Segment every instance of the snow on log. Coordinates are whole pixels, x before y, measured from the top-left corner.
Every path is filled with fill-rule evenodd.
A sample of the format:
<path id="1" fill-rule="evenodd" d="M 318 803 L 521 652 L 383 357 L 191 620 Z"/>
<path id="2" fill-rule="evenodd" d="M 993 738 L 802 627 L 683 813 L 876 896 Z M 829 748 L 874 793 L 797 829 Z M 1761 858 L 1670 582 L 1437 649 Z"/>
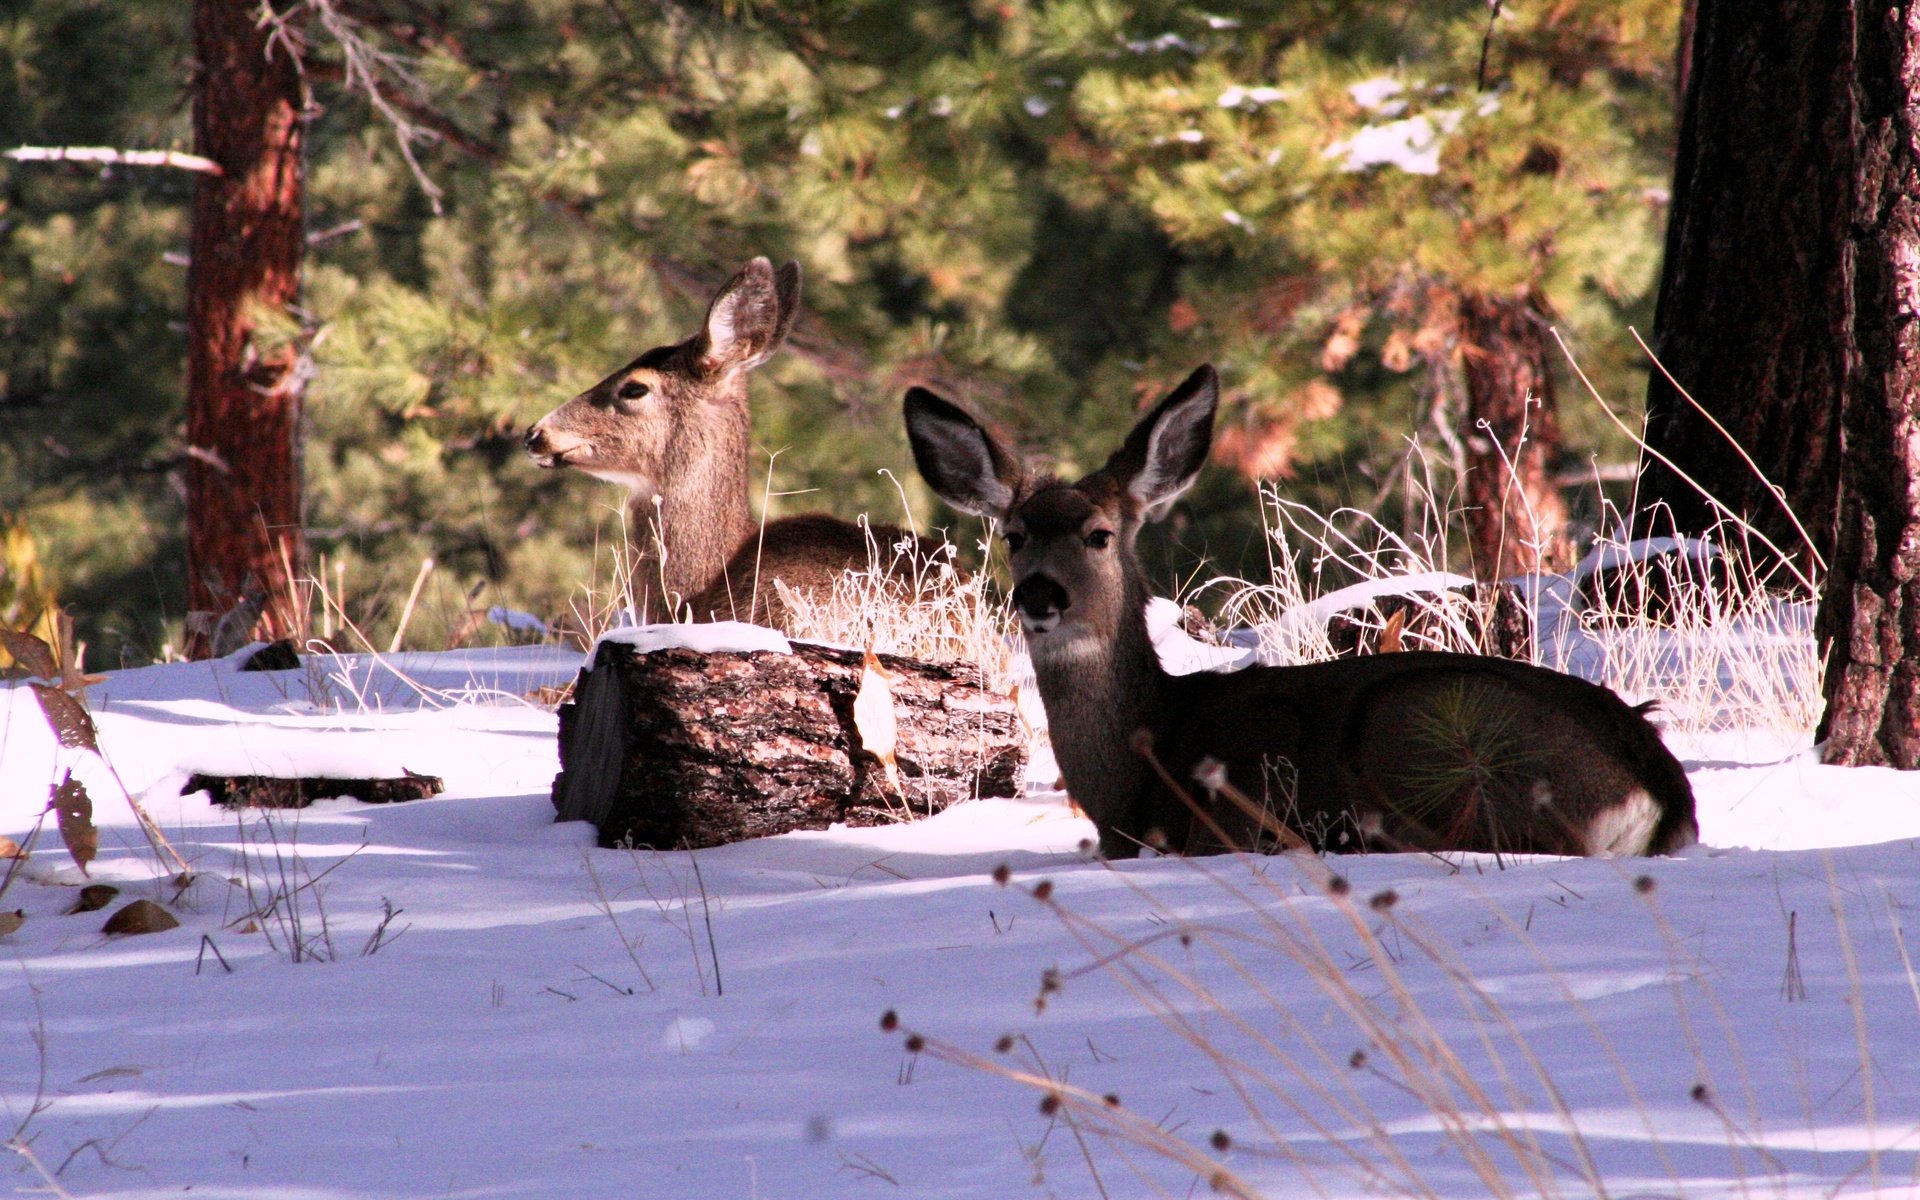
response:
<path id="1" fill-rule="evenodd" d="M 990 691 L 972 666 L 879 655 L 870 666 L 865 652 L 796 642 L 789 649 L 714 650 L 603 639 L 559 715 L 560 765 L 551 796 L 560 820 L 591 820 L 603 846 L 633 845 L 661 849 L 700 848 L 838 823 L 872 824 L 935 812 L 966 798 L 1018 796 L 1024 785 L 1026 734 L 1011 698 Z M 875 705 L 890 701 L 892 723 L 875 719 Z"/>

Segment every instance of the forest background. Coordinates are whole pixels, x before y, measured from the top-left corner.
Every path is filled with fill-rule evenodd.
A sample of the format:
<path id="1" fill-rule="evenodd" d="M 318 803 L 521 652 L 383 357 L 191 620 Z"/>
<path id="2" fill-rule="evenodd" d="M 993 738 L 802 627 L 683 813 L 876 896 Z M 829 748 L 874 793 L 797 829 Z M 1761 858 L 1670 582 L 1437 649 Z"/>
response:
<path id="1" fill-rule="evenodd" d="M 687 335 L 715 286 L 756 253 L 805 266 L 804 318 L 786 350 L 754 378 L 755 432 L 768 509 L 946 522 L 911 473 L 896 405 L 907 384 L 924 382 L 965 399 L 1071 470 L 1092 466 L 1146 404 L 1203 360 L 1218 363 L 1228 384 L 1217 464 L 1147 555 L 1168 588 L 1201 572 L 1262 576 L 1270 561 L 1253 479 L 1326 512 L 1351 504 L 1396 527 L 1424 521 L 1428 494 L 1459 510 L 1468 459 L 1488 450 L 1473 388 L 1497 329 L 1523 343 L 1496 350 L 1538 365 L 1535 445 L 1571 516 L 1561 559 L 1600 518 L 1601 479 L 1619 495 L 1636 449 L 1567 379 L 1552 327 L 1616 409 L 1638 411 L 1648 369 L 1628 331 L 1650 325 L 1673 160 L 1678 0 L 1383 4 L 1286 0 L 1216 5 L 896 1 L 799 5 L 638 3 L 633 0 L 311 0 L 274 6 L 304 22 L 306 260 L 298 305 L 257 315 L 259 344 L 296 353 L 305 390 L 301 453 L 309 564 L 379 645 L 430 558 L 409 644 L 446 644 L 472 612 L 499 605 L 554 617 L 607 574 L 621 494 L 585 477 L 538 472 L 519 450 L 524 425 L 646 348 Z M 73 614 L 94 667 L 141 663 L 182 647 L 185 612 L 185 258 L 195 176 L 165 167 L 0 161 L 0 516 L 6 523 L 0 625 L 57 602 Z M 192 6 L 155 0 L 0 2 L 0 145 L 191 148 Z"/>

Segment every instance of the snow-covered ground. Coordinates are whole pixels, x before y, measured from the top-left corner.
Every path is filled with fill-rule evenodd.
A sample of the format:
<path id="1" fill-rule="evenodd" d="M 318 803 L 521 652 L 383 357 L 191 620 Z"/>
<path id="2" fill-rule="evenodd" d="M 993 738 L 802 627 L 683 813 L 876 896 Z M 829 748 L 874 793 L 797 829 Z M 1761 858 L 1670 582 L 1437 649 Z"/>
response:
<path id="1" fill-rule="evenodd" d="M 1087 863 L 1075 848 L 1092 830 L 1054 794 L 969 803 L 910 826 L 800 834 L 689 854 L 596 850 L 588 827 L 552 822 L 555 717 L 525 697 L 571 678 L 580 656 L 551 648 L 312 661 L 302 672 L 240 674 L 234 660 L 117 672 L 88 693 L 108 766 L 55 744 L 30 690 L 13 686 L 0 713 L 0 832 L 24 843 L 60 770 L 73 765 L 94 799 L 102 851 L 84 880 L 49 823 L 0 902 L 26 919 L 0 941 L 0 1118 L 32 1155 L 0 1155 L 9 1189 L 90 1197 L 1063 1197 L 1209 1194 L 1208 1181 L 1144 1148 L 1167 1133 L 1267 1195 L 1811 1196 L 1920 1193 L 1920 917 L 1920 777 L 1818 766 L 1809 749 L 1750 733 L 1678 743 L 1699 796 L 1704 845 L 1675 860 L 1506 862 L 1388 855 L 1330 861 L 1353 887 L 1335 896 L 1311 866 L 1287 859 Z M 445 778 L 444 796 L 386 807 L 328 800 L 300 813 L 230 813 L 178 790 L 190 771 L 397 775 L 404 769 Z M 1033 1089 L 951 1060 L 950 1047 L 1120 1099 L 1118 1117 L 1040 1112 Z M 180 928 L 111 939 L 102 912 L 66 916 L 82 882 L 166 903 Z M 198 880 L 178 893 L 134 822 L 120 785 L 140 797 Z M 264 923 L 243 918 L 272 888 L 318 878 Z"/>

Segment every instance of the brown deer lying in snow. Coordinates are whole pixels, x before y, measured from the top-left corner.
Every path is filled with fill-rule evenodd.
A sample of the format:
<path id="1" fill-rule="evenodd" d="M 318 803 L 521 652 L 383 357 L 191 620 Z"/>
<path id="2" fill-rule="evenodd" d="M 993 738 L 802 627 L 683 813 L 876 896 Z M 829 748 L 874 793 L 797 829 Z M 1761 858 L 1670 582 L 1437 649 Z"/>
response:
<path id="1" fill-rule="evenodd" d="M 792 261 L 776 271 L 765 257 L 757 257 L 717 291 L 701 330 L 679 343 L 651 349 L 533 424 L 525 435 L 525 451 L 543 468 L 569 467 L 627 488 L 635 610 L 644 621 L 738 619 L 784 625 L 787 614 L 773 581 L 800 593 L 828 591 L 845 570 L 886 569 L 906 534 L 888 525 L 861 526 L 820 513 L 757 523 L 750 508 L 748 375 L 775 353 L 792 326 L 799 304 L 801 271 Z M 939 552 L 938 544 L 921 538 L 917 548 L 923 556 Z"/>
<path id="2" fill-rule="evenodd" d="M 1075 484 L 1039 475 L 962 409 L 921 388 L 908 391 L 904 414 L 919 471 L 950 506 L 999 521 L 1011 552 L 1015 596 L 1064 783 L 1098 828 L 1102 854 L 1129 857 L 1144 843 L 1193 852 L 1309 845 L 1327 850 L 1398 849 L 1612 855 L 1674 852 L 1698 839 L 1693 797 L 1683 769 L 1642 714 L 1603 686 L 1513 660 L 1440 652 L 1392 653 L 1291 667 L 1254 667 L 1230 674 L 1167 675 L 1155 657 L 1143 612 L 1149 596 L 1134 540 L 1143 522 L 1159 519 L 1194 481 L 1209 454 L 1218 386 L 1213 368 L 1205 365 L 1139 422 L 1105 466 Z"/>

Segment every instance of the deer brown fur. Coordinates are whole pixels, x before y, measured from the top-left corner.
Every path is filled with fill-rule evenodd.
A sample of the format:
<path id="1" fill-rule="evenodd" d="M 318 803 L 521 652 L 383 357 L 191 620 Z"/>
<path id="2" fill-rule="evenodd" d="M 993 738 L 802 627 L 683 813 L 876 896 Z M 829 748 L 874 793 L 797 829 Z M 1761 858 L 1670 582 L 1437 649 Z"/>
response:
<path id="1" fill-rule="evenodd" d="M 680 342 L 649 350 L 531 425 L 525 437 L 526 452 L 543 468 L 569 467 L 627 488 L 635 608 L 643 621 L 740 619 L 783 625 L 788 617 L 774 580 L 799 593 L 830 588 L 841 572 L 890 565 L 902 531 L 879 524 L 869 529 L 818 513 L 757 523 L 751 508 L 749 374 L 773 355 L 790 331 L 799 307 L 801 272 L 796 262 L 777 269 L 761 256 L 754 259 L 715 293 L 700 331 Z M 937 548 L 922 540 L 923 554 Z"/>
<path id="2" fill-rule="evenodd" d="M 1073 484 L 1038 474 L 962 409 L 921 388 L 908 392 L 904 412 L 917 464 L 934 491 L 954 507 L 999 521 L 1012 553 L 1015 604 L 1027 639 L 1056 757 L 1069 792 L 1095 822 L 1104 855 L 1130 856 L 1147 843 L 1195 853 L 1305 843 L 1322 850 L 1400 849 L 1610 855 L 1672 852 L 1698 839 L 1693 797 L 1683 769 L 1642 713 L 1602 686 L 1512 660 L 1441 652 L 1401 652 L 1297 666 L 1171 676 L 1158 663 L 1145 622 L 1148 588 L 1133 545 L 1143 522 L 1159 519 L 1197 476 L 1209 452 L 1218 385 L 1212 367 L 1203 367 L 1140 421 L 1104 467 Z"/>

